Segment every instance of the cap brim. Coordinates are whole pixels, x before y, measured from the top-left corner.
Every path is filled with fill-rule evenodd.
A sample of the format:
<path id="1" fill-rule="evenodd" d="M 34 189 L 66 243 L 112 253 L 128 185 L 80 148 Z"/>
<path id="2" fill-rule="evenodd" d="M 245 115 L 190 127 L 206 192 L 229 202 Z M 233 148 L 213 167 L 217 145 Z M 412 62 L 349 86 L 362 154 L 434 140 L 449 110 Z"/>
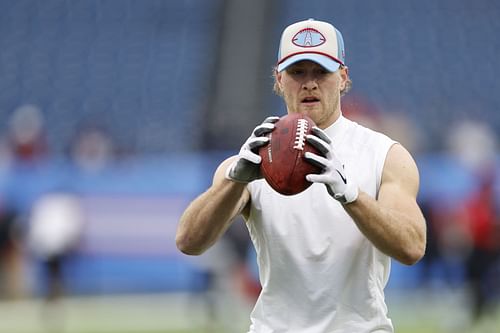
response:
<path id="1" fill-rule="evenodd" d="M 287 68 L 289 66 L 297 62 L 305 60 L 309 60 L 314 62 L 320 65 L 330 72 L 336 72 L 340 66 L 340 63 L 324 55 L 311 53 L 304 53 L 302 54 L 297 54 L 287 59 L 281 63 L 277 67 L 277 71 L 280 72 Z"/>

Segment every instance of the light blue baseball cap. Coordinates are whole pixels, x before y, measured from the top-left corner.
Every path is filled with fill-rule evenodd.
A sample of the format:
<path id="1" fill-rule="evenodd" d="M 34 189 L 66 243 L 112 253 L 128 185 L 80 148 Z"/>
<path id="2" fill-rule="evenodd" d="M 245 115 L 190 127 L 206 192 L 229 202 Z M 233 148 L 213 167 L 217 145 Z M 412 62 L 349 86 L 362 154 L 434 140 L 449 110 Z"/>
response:
<path id="1" fill-rule="evenodd" d="M 282 32 L 278 54 L 277 71 L 281 72 L 289 66 L 299 61 L 305 60 L 309 60 L 319 64 L 329 71 L 334 73 L 341 65 L 345 66 L 345 52 L 343 38 L 339 30 L 329 23 L 312 19 L 301 21 L 290 25 Z"/>

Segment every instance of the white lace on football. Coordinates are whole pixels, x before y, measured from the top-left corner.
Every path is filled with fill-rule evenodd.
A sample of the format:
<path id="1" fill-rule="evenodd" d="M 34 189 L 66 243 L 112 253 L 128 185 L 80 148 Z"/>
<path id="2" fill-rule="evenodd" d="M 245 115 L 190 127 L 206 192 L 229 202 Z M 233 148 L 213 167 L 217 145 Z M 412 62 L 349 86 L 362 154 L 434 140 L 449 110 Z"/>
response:
<path id="1" fill-rule="evenodd" d="M 308 121 L 305 119 L 298 119 L 297 124 L 296 136 L 295 139 L 293 148 L 295 149 L 302 150 L 304 149 L 304 147 L 306 140 L 306 136 L 308 128 Z"/>

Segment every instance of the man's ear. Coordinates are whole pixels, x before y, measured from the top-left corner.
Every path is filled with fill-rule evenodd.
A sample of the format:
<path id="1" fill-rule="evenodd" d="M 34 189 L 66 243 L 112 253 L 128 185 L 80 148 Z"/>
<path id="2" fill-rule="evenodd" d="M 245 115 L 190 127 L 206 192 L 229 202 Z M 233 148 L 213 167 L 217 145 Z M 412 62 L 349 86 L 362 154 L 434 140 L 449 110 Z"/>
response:
<path id="1" fill-rule="evenodd" d="M 343 66 L 342 68 L 341 66 L 339 73 L 340 71 L 341 79 L 341 90 L 344 90 L 349 77 L 349 70 L 347 66 Z"/>
<path id="2" fill-rule="evenodd" d="M 277 95 L 281 96 L 283 91 L 282 88 L 282 73 L 277 71 L 276 67 L 274 70 L 274 76 L 275 80 L 273 89 L 274 91 Z"/>
<path id="3" fill-rule="evenodd" d="M 279 72 L 275 69 L 275 74 L 276 80 L 278 83 L 280 89 L 281 91 L 281 86 L 282 74 L 283 73 Z"/>

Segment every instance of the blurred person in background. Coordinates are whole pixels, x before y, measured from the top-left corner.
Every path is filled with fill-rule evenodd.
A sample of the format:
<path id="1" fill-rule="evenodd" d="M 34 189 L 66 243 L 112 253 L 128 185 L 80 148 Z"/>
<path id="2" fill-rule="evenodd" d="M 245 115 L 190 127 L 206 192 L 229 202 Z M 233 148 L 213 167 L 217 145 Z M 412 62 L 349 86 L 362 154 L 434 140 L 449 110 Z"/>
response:
<path id="1" fill-rule="evenodd" d="M 11 148 L 15 161 L 23 163 L 34 163 L 47 156 L 48 150 L 45 129 L 44 117 L 39 107 L 31 104 L 26 104 L 15 109 L 10 119 L 8 130 L 8 143 Z"/>
<path id="2" fill-rule="evenodd" d="M 0 143 L 0 165 L 7 184 L 11 181 L 10 171 L 15 171 L 18 166 L 26 166 L 31 167 L 47 157 L 48 151 L 44 116 L 40 108 L 33 104 L 23 104 L 13 110 L 7 124 L 7 131 Z M 25 206 L 19 202 L 27 198 L 24 194 L 25 189 L 11 182 L 7 187 L 5 195 L 0 204 L 0 211 L 1 249 L 3 275 L 5 279 L 4 291 L 8 296 L 17 297 L 26 295 L 27 290 L 27 278 L 24 266 L 25 261 L 24 252 L 24 247 L 26 224 L 25 226 L 26 217 Z M 12 201 L 10 197 L 15 197 Z"/>
<path id="3" fill-rule="evenodd" d="M 15 149 L 15 132 L 14 127 L 21 126 L 15 121 L 11 118 L 9 125 L 9 132 L 5 135 L 0 135 L 0 183 L 2 187 L 0 191 L 0 298 L 19 298 L 27 295 L 27 289 L 25 283 L 23 247 L 23 234 L 22 217 L 14 202 L 13 203 L 10 197 L 12 193 L 9 188 L 13 169 L 16 162 L 20 160 L 24 160 L 24 154 L 20 153 L 24 149 Z"/>
<path id="4" fill-rule="evenodd" d="M 47 275 L 47 299 L 52 300 L 61 297 L 64 293 L 63 268 L 64 262 L 69 255 L 75 250 L 79 242 L 83 224 L 83 212 L 79 198 L 76 194 L 61 190 L 57 190 L 43 194 L 34 202 L 30 216 L 28 236 L 28 240 L 30 247 L 35 255 L 44 263 Z"/>
<path id="5" fill-rule="evenodd" d="M 451 203 L 441 197 L 433 196 L 420 202 L 425 217 L 427 222 L 427 243 L 426 254 L 421 263 L 420 284 L 423 287 L 433 287 L 433 282 L 441 282 L 445 284 L 439 286 L 440 290 L 457 288 L 462 286 L 464 277 L 464 263 L 471 249 L 470 235 L 466 227 L 461 222 L 462 213 L 457 208 L 456 202 Z"/>
<path id="6" fill-rule="evenodd" d="M 21 231 L 19 230 L 18 215 L 13 207 L 0 195 L 0 298 L 16 298 L 21 297 L 25 293 L 23 284 L 24 280 L 22 276 L 22 264 L 23 260 L 21 246 Z"/>
<path id="7" fill-rule="evenodd" d="M 491 305 L 500 298 L 500 201 L 495 189 L 498 184 L 497 164 L 496 159 L 498 154 L 497 137 L 495 133 L 488 124 L 476 121 L 466 120 L 451 127 L 447 143 L 450 152 L 471 174 L 476 182 L 475 187 L 464 194 L 463 205 L 457 209 L 458 224 L 467 232 L 470 248 L 465 259 L 465 271 L 470 294 L 470 301 L 472 319 L 476 322 L 483 318 L 485 313 L 492 309 Z"/>
<path id="8" fill-rule="evenodd" d="M 478 174 L 479 188 L 469 195 L 463 207 L 463 221 L 470 234 L 472 243 L 472 250 L 466 260 L 466 272 L 471 294 L 472 315 L 474 320 L 480 320 L 485 313 L 494 308 L 489 309 L 499 297 L 500 287 L 500 259 L 500 208 L 499 204 L 495 198 L 494 187 L 496 175 L 491 171 L 485 170 Z"/>
<path id="9" fill-rule="evenodd" d="M 272 132 L 278 117 L 270 117 L 257 127 L 242 147 L 239 154 L 223 161 L 215 173 L 212 186 L 192 202 L 180 219 L 176 240 L 178 248 L 186 254 L 199 255 L 216 243 L 239 213 L 244 217 L 257 253 L 262 289 L 251 316 L 250 332 L 394 332 L 392 323 L 388 316 L 383 291 L 389 277 L 391 257 L 407 265 L 415 264 L 425 253 L 425 221 L 416 200 L 419 184 L 418 170 L 413 159 L 406 149 L 386 136 L 363 127 L 344 117 L 340 107 L 340 98 L 351 86 L 346 65 L 342 35 L 332 24 L 311 19 L 287 26 L 282 35 L 277 65 L 274 72 L 276 93 L 284 99 L 288 113 L 306 113 L 317 125 L 307 140 L 320 151 L 321 155 L 306 153 L 305 157 L 309 162 L 322 167 L 323 173 L 306 177 L 313 185 L 298 195 L 285 197 L 273 191 L 262 178 L 257 150 L 269 142 L 265 134 Z"/>
<path id="10" fill-rule="evenodd" d="M 43 322 L 49 332 L 64 331 L 65 319 L 64 309 L 59 306 L 59 301 L 66 294 L 65 267 L 72 254 L 76 250 L 80 240 L 84 221 L 84 216 L 79 196 L 74 193 L 61 189 L 43 194 L 34 202 L 29 219 L 28 244 L 36 258 L 41 261 L 45 284 L 44 296 L 46 303 L 42 310 Z"/>
<path id="11" fill-rule="evenodd" d="M 382 131 L 382 119 L 383 115 L 377 107 L 372 103 L 364 96 L 358 93 L 351 92 L 342 98 L 341 102 L 342 114 L 348 118 L 364 126 L 372 129 L 378 131 Z"/>
<path id="12" fill-rule="evenodd" d="M 78 131 L 70 144 L 70 160 L 81 170 L 90 173 L 97 172 L 108 166 L 113 160 L 115 153 L 115 147 L 112 139 L 105 129 L 96 125 L 83 125 Z"/>
<path id="13" fill-rule="evenodd" d="M 381 112 L 375 104 L 370 102 L 367 98 L 358 93 L 356 94 L 350 93 L 342 99 L 342 114 L 351 120 L 376 131 L 382 132 L 401 144 L 411 153 L 416 153 L 422 149 L 421 145 L 419 144 L 422 140 L 422 136 L 419 130 L 415 125 L 408 117 L 406 112 Z"/>

